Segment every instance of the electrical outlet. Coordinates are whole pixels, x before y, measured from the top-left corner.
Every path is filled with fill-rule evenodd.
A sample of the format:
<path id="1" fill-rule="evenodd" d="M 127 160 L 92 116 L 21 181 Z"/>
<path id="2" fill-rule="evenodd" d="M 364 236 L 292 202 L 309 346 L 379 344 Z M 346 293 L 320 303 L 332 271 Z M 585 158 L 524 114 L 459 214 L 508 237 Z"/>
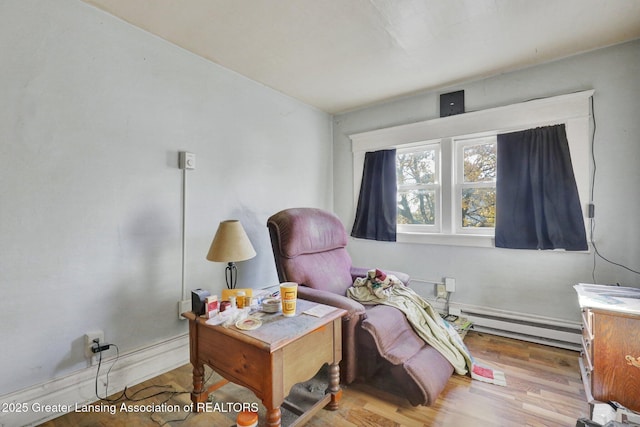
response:
<path id="1" fill-rule="evenodd" d="M 181 320 L 186 320 L 186 318 L 182 316 L 182 313 L 187 312 L 192 310 L 192 301 L 193 300 L 190 299 L 186 300 L 178 301 L 178 318 Z"/>
<path id="2" fill-rule="evenodd" d="M 96 338 L 100 344 L 104 343 L 104 332 L 100 330 L 89 332 L 85 333 L 85 357 L 92 359 L 93 364 L 93 359 L 95 355 L 92 351 Z"/>
<path id="3" fill-rule="evenodd" d="M 446 289 L 445 284 L 436 284 L 436 297 L 438 298 L 442 298 L 446 299 L 447 297 L 447 293 Z"/>

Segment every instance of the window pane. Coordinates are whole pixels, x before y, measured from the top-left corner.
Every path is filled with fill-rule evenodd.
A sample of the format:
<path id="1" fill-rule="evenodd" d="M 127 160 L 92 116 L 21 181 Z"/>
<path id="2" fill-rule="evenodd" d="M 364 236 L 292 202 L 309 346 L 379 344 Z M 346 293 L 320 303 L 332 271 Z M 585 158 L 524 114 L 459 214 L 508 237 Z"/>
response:
<path id="1" fill-rule="evenodd" d="M 486 143 L 464 147 L 463 153 L 464 159 L 464 183 L 481 182 L 494 182 L 496 178 L 496 142 Z"/>
<path id="2" fill-rule="evenodd" d="M 433 184 L 437 182 L 436 155 L 436 150 L 425 150 L 423 151 L 404 153 L 397 153 L 396 157 L 397 175 L 398 185 L 417 184 Z"/>
<path id="3" fill-rule="evenodd" d="M 495 188 L 466 188 L 462 190 L 462 227 L 495 227 L 495 219 L 496 193 Z"/>
<path id="4" fill-rule="evenodd" d="M 435 225 L 436 199 L 436 191 L 422 189 L 420 190 L 398 191 L 398 207 L 397 224 L 416 224 Z"/>

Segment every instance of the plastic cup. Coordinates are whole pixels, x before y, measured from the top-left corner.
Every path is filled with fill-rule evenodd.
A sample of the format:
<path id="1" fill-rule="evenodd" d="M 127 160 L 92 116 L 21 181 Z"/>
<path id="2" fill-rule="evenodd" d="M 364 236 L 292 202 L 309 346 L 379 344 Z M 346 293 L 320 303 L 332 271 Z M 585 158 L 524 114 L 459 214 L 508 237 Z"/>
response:
<path id="1" fill-rule="evenodd" d="M 295 316 L 296 312 L 297 288 L 298 284 L 294 282 L 285 282 L 280 284 L 280 293 L 282 304 L 282 312 L 285 317 L 291 317 Z"/>

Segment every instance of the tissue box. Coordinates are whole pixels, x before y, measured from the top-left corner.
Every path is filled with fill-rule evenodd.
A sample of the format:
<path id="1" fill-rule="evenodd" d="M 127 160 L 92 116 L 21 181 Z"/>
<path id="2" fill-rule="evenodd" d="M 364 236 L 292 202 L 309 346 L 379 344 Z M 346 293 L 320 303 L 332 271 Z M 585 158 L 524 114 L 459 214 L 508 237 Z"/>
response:
<path id="1" fill-rule="evenodd" d="M 192 310 L 195 315 L 199 316 L 205 314 L 206 297 L 210 296 L 210 292 L 202 289 L 196 289 L 192 291 Z"/>

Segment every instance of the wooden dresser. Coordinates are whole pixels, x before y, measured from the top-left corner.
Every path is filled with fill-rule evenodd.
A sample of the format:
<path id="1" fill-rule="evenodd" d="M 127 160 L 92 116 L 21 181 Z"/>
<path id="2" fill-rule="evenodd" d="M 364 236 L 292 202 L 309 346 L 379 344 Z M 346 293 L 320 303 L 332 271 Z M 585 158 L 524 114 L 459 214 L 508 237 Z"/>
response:
<path id="1" fill-rule="evenodd" d="M 635 411 L 640 411 L 640 289 L 635 288 L 580 284 L 573 287 L 577 291 L 582 312 L 583 330 L 580 367 L 587 398 L 590 403 L 596 402 L 616 401 L 626 407 Z"/>

